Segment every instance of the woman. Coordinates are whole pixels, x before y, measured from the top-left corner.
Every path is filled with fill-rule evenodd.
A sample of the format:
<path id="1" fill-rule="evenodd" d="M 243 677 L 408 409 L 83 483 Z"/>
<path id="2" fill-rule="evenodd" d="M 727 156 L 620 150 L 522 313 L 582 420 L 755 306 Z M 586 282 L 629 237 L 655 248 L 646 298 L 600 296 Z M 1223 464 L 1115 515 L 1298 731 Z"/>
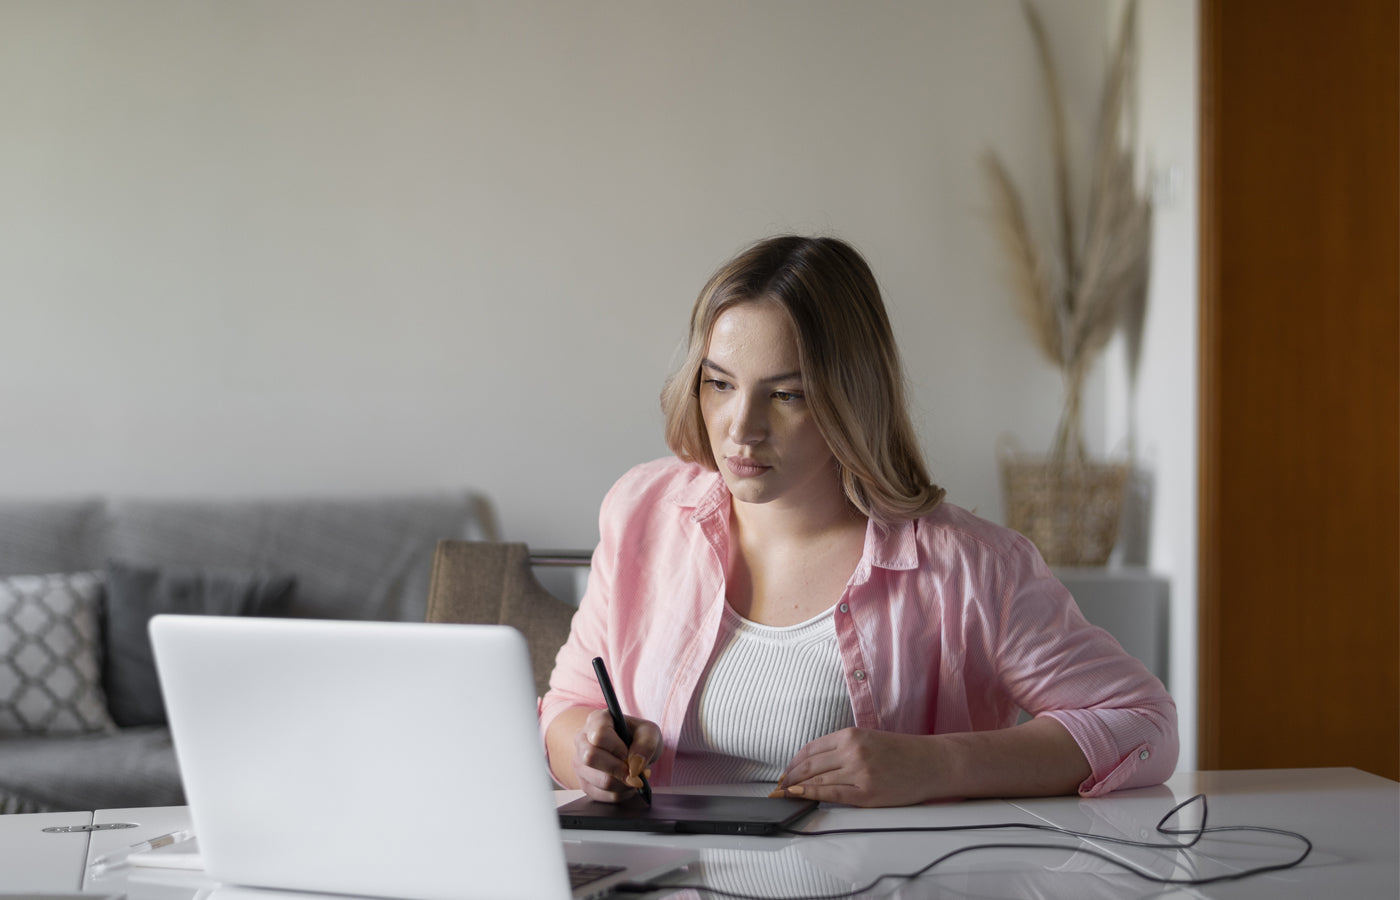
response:
<path id="1" fill-rule="evenodd" d="M 905 406 L 897 349 L 873 274 L 858 253 L 839 239 L 786 236 L 759 242 L 719 270 L 701 292 L 692 313 L 687 357 L 662 391 L 670 458 L 640 465 L 623 476 L 604 499 L 590 583 L 539 709 L 552 770 L 560 783 L 607 802 L 628 799 L 628 756 L 647 761 L 655 784 L 776 780 L 775 793 L 864 806 L 889 806 L 952 798 L 1100 793 L 1161 782 L 1174 770 L 1177 753 L 1175 705 L 1160 683 L 1106 633 L 1088 624 L 1027 539 L 949 504 L 927 475 Z M 633 734 L 628 747 L 614 731 L 589 663 L 603 656 Z M 1020 708 L 1034 717 L 1015 725 Z"/>

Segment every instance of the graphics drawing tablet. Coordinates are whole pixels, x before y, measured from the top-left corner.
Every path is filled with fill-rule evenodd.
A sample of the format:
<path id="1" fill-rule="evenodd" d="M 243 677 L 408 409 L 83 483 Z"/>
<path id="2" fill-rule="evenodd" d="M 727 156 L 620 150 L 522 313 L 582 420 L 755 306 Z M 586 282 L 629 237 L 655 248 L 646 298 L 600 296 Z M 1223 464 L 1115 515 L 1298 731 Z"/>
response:
<path id="1" fill-rule="evenodd" d="M 559 807 L 560 824 L 565 828 L 681 833 L 735 834 L 751 835 L 776 833 L 792 824 L 818 807 L 817 801 L 807 799 L 709 795 L 656 792 L 650 807 L 637 796 L 621 804 L 606 803 L 582 797 Z"/>

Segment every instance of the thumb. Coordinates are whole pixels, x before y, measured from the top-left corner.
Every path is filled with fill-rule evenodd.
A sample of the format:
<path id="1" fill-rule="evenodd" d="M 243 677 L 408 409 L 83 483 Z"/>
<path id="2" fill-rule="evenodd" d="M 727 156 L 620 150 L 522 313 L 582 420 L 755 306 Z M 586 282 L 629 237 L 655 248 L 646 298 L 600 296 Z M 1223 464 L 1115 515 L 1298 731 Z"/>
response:
<path id="1" fill-rule="evenodd" d="M 628 717 L 628 723 L 632 733 L 631 752 L 641 755 L 648 763 L 653 762 L 660 756 L 663 744 L 659 726 L 648 720 Z"/>

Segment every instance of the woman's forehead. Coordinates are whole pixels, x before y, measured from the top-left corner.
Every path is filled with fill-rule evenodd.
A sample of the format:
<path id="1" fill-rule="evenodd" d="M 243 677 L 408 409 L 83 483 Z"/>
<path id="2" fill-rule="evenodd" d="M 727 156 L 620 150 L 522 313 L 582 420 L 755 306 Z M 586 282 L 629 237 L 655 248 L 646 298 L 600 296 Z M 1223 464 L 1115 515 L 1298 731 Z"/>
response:
<path id="1" fill-rule="evenodd" d="M 705 362 L 726 369 L 733 365 L 751 370 L 757 369 L 765 371 L 765 377 L 800 375 L 801 368 L 795 330 L 785 311 L 778 304 L 749 302 L 732 306 L 720 313 L 711 329 L 705 352 Z"/>

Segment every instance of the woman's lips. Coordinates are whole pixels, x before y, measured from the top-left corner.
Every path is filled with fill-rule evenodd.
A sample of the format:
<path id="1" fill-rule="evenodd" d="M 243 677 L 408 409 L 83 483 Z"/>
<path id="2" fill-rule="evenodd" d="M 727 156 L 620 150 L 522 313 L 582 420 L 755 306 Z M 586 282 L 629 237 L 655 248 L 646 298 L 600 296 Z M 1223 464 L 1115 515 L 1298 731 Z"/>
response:
<path id="1" fill-rule="evenodd" d="M 770 466 L 760 464 L 750 459 L 734 456 L 728 456 L 725 460 L 727 466 L 732 473 L 739 477 L 754 477 L 762 474 L 769 470 Z"/>

